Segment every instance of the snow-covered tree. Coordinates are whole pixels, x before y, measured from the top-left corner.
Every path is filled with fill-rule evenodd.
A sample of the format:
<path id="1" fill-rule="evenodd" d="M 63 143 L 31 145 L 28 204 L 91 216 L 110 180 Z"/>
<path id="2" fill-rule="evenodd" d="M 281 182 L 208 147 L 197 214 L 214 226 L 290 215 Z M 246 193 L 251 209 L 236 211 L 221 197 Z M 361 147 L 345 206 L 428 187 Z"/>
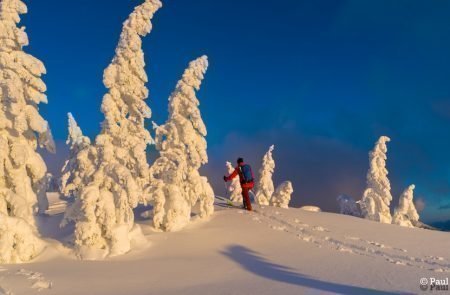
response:
<path id="1" fill-rule="evenodd" d="M 43 243 L 39 240 L 34 218 L 37 201 L 37 195 L 44 196 L 47 183 L 46 173 L 47 168 L 42 158 L 36 151 L 38 145 L 52 152 L 56 150 L 48 123 L 40 116 L 38 105 L 42 103 L 47 103 L 46 86 L 40 77 L 47 72 L 41 61 L 23 51 L 23 47 L 28 45 L 28 38 L 24 27 L 17 27 L 20 20 L 20 14 L 28 13 L 26 5 L 21 0 L 1 0 L 0 5 L 0 160 L 0 263 L 15 263 L 28 261 L 35 257 L 43 247 Z"/>
<path id="2" fill-rule="evenodd" d="M 94 146 L 85 148 L 78 152 L 76 170 L 69 173 L 82 183 L 68 183 L 65 189 L 74 190 L 76 200 L 68 211 L 63 222 L 75 221 L 75 243 L 80 257 L 86 259 L 97 258 L 91 254 L 96 252 L 102 255 L 118 255 L 129 251 L 131 243 L 131 232 L 138 232 L 139 228 L 134 226 L 134 218 L 133 209 L 141 202 L 146 202 L 144 189 L 148 173 L 148 166 L 145 152 L 147 145 L 154 142 L 144 126 L 144 120 L 150 118 L 152 112 L 145 102 L 149 90 L 144 86 L 148 79 L 144 69 L 145 64 L 141 38 L 148 34 L 152 30 L 151 20 L 154 14 L 162 5 L 159 0 L 147 0 L 142 4 L 136 7 L 124 24 L 112 63 L 105 69 L 103 82 L 110 91 L 103 97 L 102 110 L 105 117 L 101 133 L 97 136 Z"/>
<path id="3" fill-rule="evenodd" d="M 270 204 L 270 200 L 274 192 L 274 186 L 272 176 L 274 172 L 275 166 L 275 162 L 272 155 L 274 148 L 273 144 L 263 158 L 262 165 L 259 171 L 259 177 L 257 181 L 255 189 L 256 190 L 255 199 L 256 197 L 256 202 L 260 205 L 266 206 Z"/>
<path id="4" fill-rule="evenodd" d="M 395 210 L 393 218 L 393 224 L 395 224 L 406 227 L 413 227 L 419 220 L 419 215 L 416 209 L 413 201 L 413 197 L 415 185 L 411 185 L 404 191 L 400 197 L 398 206 Z"/>
<path id="5" fill-rule="evenodd" d="M 68 137 L 66 143 L 70 149 L 69 157 L 66 161 L 61 171 L 60 188 L 62 194 L 66 196 L 70 196 L 74 194 L 74 191 L 81 188 L 88 181 L 84 179 L 89 173 L 83 173 L 83 167 L 81 167 L 81 160 L 84 158 L 78 155 L 91 146 L 91 142 L 88 137 L 83 135 L 81 128 L 79 127 L 72 114 L 68 112 Z M 85 167 L 93 167 L 93 164 L 89 164 Z"/>
<path id="6" fill-rule="evenodd" d="M 240 183 L 239 178 L 234 178 L 231 182 L 231 183 L 228 187 L 228 192 L 230 195 L 230 200 L 233 202 L 242 202 L 243 200 L 242 193 L 242 189 Z M 232 162 L 226 162 L 226 166 L 228 173 L 228 174 L 232 174 L 234 172 L 235 168 L 231 163 Z"/>
<path id="7" fill-rule="evenodd" d="M 210 216 L 213 212 L 214 193 L 206 177 L 200 176 L 198 169 L 208 162 L 206 137 L 207 133 L 205 125 L 201 117 L 199 107 L 200 103 L 196 96 L 208 66 L 207 56 L 203 56 L 190 63 L 169 99 L 169 117 L 165 124 L 156 128 L 156 147 L 161 156 L 155 161 L 150 170 L 150 181 L 151 201 L 154 205 L 154 227 L 169 231 L 177 231 L 186 226 L 190 221 L 192 208 L 200 201 L 200 217 Z"/>
<path id="8" fill-rule="evenodd" d="M 81 214 L 82 200 L 79 196 L 83 188 L 89 184 L 97 166 L 97 151 L 88 137 L 83 135 L 81 128 L 79 127 L 72 114 L 68 112 L 68 137 L 66 143 L 70 149 L 69 157 L 66 161 L 61 171 L 61 176 L 59 185 L 61 194 L 68 197 L 75 197 L 74 203 L 68 206 L 61 226 L 65 226 L 69 221 L 76 220 Z"/>
<path id="9" fill-rule="evenodd" d="M 386 169 L 387 151 L 387 147 L 386 143 L 391 139 L 383 135 L 377 142 L 374 148 L 374 150 L 369 153 L 370 167 L 367 176 L 367 188 L 360 203 L 362 214 L 364 218 L 383 223 L 391 223 L 392 219 L 390 211 L 390 203 L 392 199 L 390 182 L 388 178 L 388 170 Z"/>
<path id="10" fill-rule="evenodd" d="M 270 200 L 270 205 L 272 206 L 284 208 L 289 208 L 289 204 L 291 199 L 291 196 L 294 190 L 293 189 L 292 183 L 290 181 L 286 181 L 279 185 L 275 191 L 275 192 Z"/>
<path id="11" fill-rule="evenodd" d="M 337 199 L 340 210 L 340 214 L 348 215 L 357 217 L 361 217 L 361 211 L 358 204 L 352 197 L 345 195 L 339 195 Z"/>

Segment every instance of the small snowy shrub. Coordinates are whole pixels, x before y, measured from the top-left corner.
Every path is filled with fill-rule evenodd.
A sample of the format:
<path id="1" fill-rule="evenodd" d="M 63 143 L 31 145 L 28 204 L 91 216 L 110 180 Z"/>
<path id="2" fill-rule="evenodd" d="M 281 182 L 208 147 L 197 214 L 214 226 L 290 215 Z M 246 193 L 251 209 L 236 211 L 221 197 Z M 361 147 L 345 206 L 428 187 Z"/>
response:
<path id="1" fill-rule="evenodd" d="M 416 209 L 414 204 L 413 197 L 415 185 L 411 185 L 404 191 L 400 197 L 398 206 L 395 210 L 393 218 L 393 224 L 395 224 L 406 227 L 413 227 L 419 220 L 419 215 Z"/>
<path id="2" fill-rule="evenodd" d="M 293 191 L 293 187 L 291 182 L 290 181 L 286 181 L 284 182 L 278 186 L 270 201 L 271 206 L 279 207 L 288 209 L 289 205 Z"/>

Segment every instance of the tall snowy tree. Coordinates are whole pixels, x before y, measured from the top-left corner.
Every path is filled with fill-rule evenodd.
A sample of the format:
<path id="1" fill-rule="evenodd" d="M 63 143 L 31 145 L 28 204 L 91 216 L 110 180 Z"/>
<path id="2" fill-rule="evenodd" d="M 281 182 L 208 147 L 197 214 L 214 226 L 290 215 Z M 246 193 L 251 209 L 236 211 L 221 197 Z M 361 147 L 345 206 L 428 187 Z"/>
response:
<path id="1" fill-rule="evenodd" d="M 400 197 L 398 206 L 395 210 L 393 218 L 393 224 L 395 224 L 406 227 L 413 227 L 419 220 L 419 215 L 416 209 L 414 204 L 413 197 L 415 185 L 411 185 L 404 191 Z"/>
<path id="2" fill-rule="evenodd" d="M 95 140 L 95 145 L 78 154 L 77 159 L 83 165 L 78 165 L 84 182 L 75 193 L 76 201 L 69 210 L 63 223 L 75 220 L 75 243 L 80 257 L 84 259 L 95 259 L 100 254 L 113 256 L 128 252 L 131 246 L 131 235 L 140 230 L 134 226 L 134 215 L 132 210 L 141 202 L 145 202 L 145 193 L 144 189 L 148 173 L 148 167 L 145 150 L 153 141 L 149 133 L 144 126 L 144 120 L 151 117 L 151 111 L 145 102 L 149 90 L 144 86 L 148 79 L 144 69 L 145 64 L 141 38 L 147 35 L 152 29 L 151 20 L 154 14 L 162 5 L 159 0 L 147 0 L 142 4 L 137 6 L 124 24 L 113 62 L 105 69 L 103 82 L 110 91 L 103 97 L 102 111 L 105 116 L 101 132 Z M 76 175 L 77 171 L 71 172 Z"/>
<path id="3" fill-rule="evenodd" d="M 17 27 L 20 20 L 20 14 L 28 13 L 26 5 L 21 0 L 0 0 L 0 100 L 1 104 L 0 113 L 0 263 L 15 263 L 29 261 L 37 255 L 43 246 L 38 236 L 34 218 L 34 210 L 36 210 L 37 194 L 45 195 L 47 180 L 46 174 L 47 168 L 42 158 L 36 151 L 38 145 L 52 152 L 56 151 L 48 123 L 40 116 L 38 105 L 42 103 L 47 103 L 46 86 L 40 77 L 47 72 L 41 61 L 23 51 L 23 47 L 28 45 L 28 38 L 24 27 Z"/>
<path id="4" fill-rule="evenodd" d="M 83 206 L 82 200 L 79 196 L 83 188 L 90 183 L 93 174 L 96 168 L 97 155 L 95 147 L 91 145 L 91 141 L 88 137 L 83 135 L 81 128 L 79 127 L 72 114 L 68 112 L 68 137 L 66 143 L 70 149 L 69 157 L 66 161 L 61 171 L 60 186 L 60 191 L 62 195 L 69 197 L 75 197 L 74 203 L 68 206 L 61 226 L 65 226 L 69 220 L 77 220 L 77 217 L 81 215 L 82 204 Z"/>
<path id="5" fill-rule="evenodd" d="M 274 186 L 272 176 L 274 172 L 275 166 L 275 162 L 272 155 L 274 148 L 273 144 L 263 158 L 262 165 L 259 171 L 259 177 L 257 181 L 255 191 L 256 189 L 256 201 L 259 205 L 266 206 L 270 204 L 270 200 L 274 192 Z"/>
<path id="6" fill-rule="evenodd" d="M 200 217 L 210 216 L 213 212 L 214 193 L 206 177 L 200 176 L 199 171 L 200 167 L 208 162 L 206 137 L 207 133 L 205 125 L 201 117 L 199 107 L 200 103 L 196 96 L 196 90 L 199 90 L 208 66 L 207 56 L 203 56 L 190 63 L 169 99 L 169 117 L 165 124 L 156 128 L 156 146 L 161 155 L 150 168 L 150 188 L 152 192 L 152 202 L 154 206 L 154 227 L 169 231 L 177 231 L 186 226 L 190 221 L 192 208 L 199 202 L 200 206 Z"/>
<path id="7" fill-rule="evenodd" d="M 240 185 L 239 177 L 238 179 L 237 177 L 232 180 L 230 185 L 228 187 L 228 191 L 230 195 L 230 200 L 233 202 L 241 202 L 243 201 L 241 184 Z M 228 174 L 232 174 L 234 172 L 235 168 L 231 163 L 232 162 L 226 162 L 226 166 L 228 173 Z"/>
<path id="8" fill-rule="evenodd" d="M 270 200 L 270 205 L 276 207 L 285 208 L 285 209 L 289 208 L 289 204 L 291 199 L 291 196 L 294 190 L 293 189 L 292 183 L 290 181 L 286 181 L 284 182 L 278 186 Z"/>
<path id="9" fill-rule="evenodd" d="M 386 143 L 391 139 L 383 135 L 377 142 L 374 148 L 374 150 L 369 153 L 370 167 L 367 176 L 367 188 L 360 203 L 362 214 L 364 218 L 383 223 L 391 223 L 392 219 L 390 211 L 390 203 L 392 199 L 390 182 L 388 178 L 388 170 L 386 169 L 387 151 L 387 147 Z"/>
<path id="10" fill-rule="evenodd" d="M 83 167 L 94 167 L 94 165 L 90 164 L 82 166 L 80 161 L 85 157 L 79 157 L 79 154 L 88 149 L 91 145 L 90 139 L 86 136 L 83 136 L 82 130 L 78 125 L 71 113 L 68 113 L 68 138 L 66 142 L 70 149 L 69 158 L 65 163 L 61 171 L 60 188 L 62 194 L 66 196 L 70 196 L 74 194 L 74 191 L 81 188 L 87 182 L 85 178 L 88 173 L 83 173 Z"/>

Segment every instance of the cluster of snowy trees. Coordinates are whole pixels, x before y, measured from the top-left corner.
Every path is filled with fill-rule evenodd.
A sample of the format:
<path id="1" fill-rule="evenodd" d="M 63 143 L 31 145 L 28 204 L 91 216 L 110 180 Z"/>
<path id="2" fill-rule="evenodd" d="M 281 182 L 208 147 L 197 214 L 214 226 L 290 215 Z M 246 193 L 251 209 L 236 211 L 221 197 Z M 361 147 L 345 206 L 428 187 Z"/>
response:
<path id="1" fill-rule="evenodd" d="M 387 155 L 387 143 L 390 142 L 390 138 L 382 135 L 376 143 L 374 148 L 369 154 L 369 159 L 370 167 L 367 176 L 367 187 L 361 200 L 356 203 L 352 198 L 345 196 L 338 197 L 341 213 L 365 218 L 371 220 L 382 223 L 391 223 L 407 227 L 412 227 L 419 222 L 419 217 L 413 201 L 413 193 L 415 186 L 411 185 L 404 191 L 400 197 L 399 204 L 394 211 L 394 216 L 391 215 L 390 207 L 392 199 L 390 182 L 388 176 L 388 171 L 386 167 Z"/>
<path id="2" fill-rule="evenodd" d="M 104 71 L 103 82 L 108 91 L 103 98 L 101 110 L 104 115 L 101 131 L 93 142 L 85 136 L 72 115 L 68 113 L 69 133 L 67 143 L 70 148 L 70 154 L 62 170 L 60 189 L 63 195 L 73 199 L 65 214 L 61 227 L 73 221 L 75 225 L 73 244 L 75 253 L 82 259 L 95 259 L 122 254 L 130 250 L 132 241 L 143 236 L 140 229 L 134 222 L 133 209 L 140 204 L 152 204 L 154 209 L 153 220 L 156 228 L 167 231 L 180 230 L 190 222 L 192 207 L 199 205 L 199 218 L 205 218 L 213 214 L 214 193 L 207 179 L 199 174 L 200 167 L 208 162 L 205 125 L 202 120 L 196 95 L 208 66 L 207 56 L 203 56 L 190 63 L 169 99 L 169 117 L 164 125 L 155 127 L 155 141 L 145 126 L 145 121 L 151 118 L 151 108 L 144 102 L 150 93 L 144 84 L 148 82 L 141 39 L 152 31 L 151 20 L 158 9 L 162 7 L 160 0 L 146 0 L 136 7 L 124 24 L 112 62 Z M 44 147 L 55 153 L 55 147 L 48 124 L 38 113 L 38 103 L 47 103 L 46 87 L 40 77 L 46 72 L 43 63 L 23 51 L 23 47 L 28 45 L 28 38 L 23 28 L 17 26 L 20 21 L 19 15 L 27 12 L 27 6 L 20 0 L 1 0 L 0 6 L 0 99 L 2 106 L 0 110 L 0 263 L 28 262 L 42 251 L 44 244 L 39 236 L 34 217 L 39 207 L 45 212 L 46 193 L 49 180 L 45 163 L 36 151 L 38 146 Z M 146 150 L 148 146 L 155 144 L 160 156 L 152 165 L 148 164 Z"/>
<path id="3" fill-rule="evenodd" d="M 266 206 L 270 205 L 275 207 L 288 208 L 291 198 L 293 191 L 293 187 L 291 181 L 286 181 L 280 184 L 275 191 L 272 177 L 275 169 L 275 162 L 273 156 L 274 147 L 273 144 L 263 158 L 261 167 L 259 171 L 259 177 L 255 186 L 255 198 L 257 203 L 262 206 Z"/>

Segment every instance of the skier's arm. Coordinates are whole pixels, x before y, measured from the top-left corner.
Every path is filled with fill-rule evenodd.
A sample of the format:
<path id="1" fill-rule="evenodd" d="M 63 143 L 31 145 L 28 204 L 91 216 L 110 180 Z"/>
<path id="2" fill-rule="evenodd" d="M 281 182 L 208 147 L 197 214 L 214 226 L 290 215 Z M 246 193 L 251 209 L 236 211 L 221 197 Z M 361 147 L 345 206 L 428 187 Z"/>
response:
<path id="1" fill-rule="evenodd" d="M 233 173 L 229 176 L 224 178 L 227 182 L 233 179 L 237 176 L 239 171 L 238 168 L 236 168 Z"/>

